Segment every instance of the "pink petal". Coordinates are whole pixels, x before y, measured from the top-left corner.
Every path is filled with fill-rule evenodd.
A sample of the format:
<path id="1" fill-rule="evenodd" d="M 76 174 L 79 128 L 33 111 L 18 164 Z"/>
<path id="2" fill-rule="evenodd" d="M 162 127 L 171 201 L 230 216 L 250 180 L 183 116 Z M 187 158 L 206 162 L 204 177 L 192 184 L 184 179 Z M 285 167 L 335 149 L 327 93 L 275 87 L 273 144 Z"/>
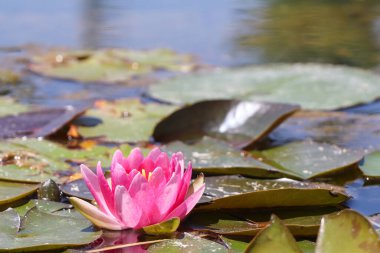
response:
<path id="1" fill-rule="evenodd" d="M 140 220 L 142 217 L 142 211 L 140 207 L 130 195 L 129 193 L 124 186 L 118 185 L 115 190 L 115 209 L 117 210 L 118 214 L 122 221 L 125 228 L 134 228 L 139 224 Z"/>
<path id="2" fill-rule="evenodd" d="M 152 174 L 149 181 L 148 182 L 151 188 L 155 190 L 154 191 L 155 196 L 159 196 L 163 190 L 166 184 L 166 180 L 165 176 L 161 167 L 157 167 L 152 173 Z"/>
<path id="3" fill-rule="evenodd" d="M 70 201 L 77 210 L 84 216 L 97 226 L 103 228 L 113 230 L 119 230 L 123 229 L 121 224 L 112 216 L 108 216 L 101 211 L 97 208 L 89 203 L 81 199 L 74 197 L 70 197 Z"/>
<path id="4" fill-rule="evenodd" d="M 146 172 L 148 176 L 148 173 L 153 171 L 155 167 L 154 168 L 154 164 L 152 160 L 147 158 L 145 158 L 142 164 L 141 170 L 142 169 L 144 169 Z"/>
<path id="5" fill-rule="evenodd" d="M 113 156 L 111 164 L 111 172 L 112 172 L 114 167 L 118 164 L 122 164 L 124 156 L 123 155 L 121 151 L 120 150 L 116 150 Z"/>
<path id="6" fill-rule="evenodd" d="M 115 192 L 115 189 L 117 185 L 122 185 L 128 189 L 130 185 L 131 181 L 131 180 L 130 176 L 126 173 L 125 169 L 119 164 L 116 164 L 111 172 L 111 175 L 113 192 Z"/>
<path id="7" fill-rule="evenodd" d="M 146 190 L 148 183 L 148 182 L 145 177 L 140 174 L 142 173 L 137 173 L 132 180 L 132 181 L 128 190 L 131 196 L 133 197 L 135 196 L 137 192 L 141 191 Z"/>
<path id="8" fill-rule="evenodd" d="M 183 202 L 178 206 L 162 220 L 167 220 L 174 217 L 178 217 L 182 220 L 195 206 L 198 202 L 202 196 L 203 193 L 205 189 L 205 184 L 203 184 L 196 192 L 191 195 Z"/>
<path id="9" fill-rule="evenodd" d="M 183 202 L 188 191 L 189 186 L 191 181 L 192 171 L 192 169 L 191 162 L 188 163 L 188 167 L 186 170 L 182 179 L 181 186 L 176 202 L 175 206 L 176 206 Z"/>
<path id="10" fill-rule="evenodd" d="M 165 215 L 172 208 L 176 201 L 180 185 L 180 179 L 181 181 L 180 174 L 178 173 L 173 173 L 173 175 L 166 185 L 161 195 L 157 196 L 156 198 L 156 202 L 159 209 L 161 215 Z"/>
<path id="11" fill-rule="evenodd" d="M 100 209 L 105 213 L 112 215 L 112 214 L 107 205 L 102 192 L 99 184 L 97 175 L 96 175 L 86 166 L 82 164 L 80 167 L 81 168 L 81 172 L 83 176 L 84 180 L 90 191 L 94 197 Z"/>
<path id="12" fill-rule="evenodd" d="M 166 176 L 166 178 L 168 181 L 171 175 L 171 171 L 169 171 L 169 159 L 167 154 L 163 152 L 158 156 L 158 157 L 156 161 L 154 166 L 155 168 L 159 167 L 163 168 L 164 171 Z"/>
<path id="13" fill-rule="evenodd" d="M 156 161 L 159 156 L 162 152 L 161 151 L 158 147 L 155 147 L 155 148 L 151 150 L 147 156 L 147 158 L 153 161 L 154 162 Z"/>
<path id="14" fill-rule="evenodd" d="M 144 157 L 140 149 L 141 148 L 134 148 L 130 153 L 130 154 L 127 159 L 131 170 L 135 169 L 140 170 L 141 165 L 143 161 Z"/>
<path id="15" fill-rule="evenodd" d="M 111 213 L 115 214 L 114 205 L 113 194 L 107 181 L 102 170 L 100 161 L 99 163 L 98 161 L 97 170 L 97 174 L 99 186 L 106 204 Z"/>

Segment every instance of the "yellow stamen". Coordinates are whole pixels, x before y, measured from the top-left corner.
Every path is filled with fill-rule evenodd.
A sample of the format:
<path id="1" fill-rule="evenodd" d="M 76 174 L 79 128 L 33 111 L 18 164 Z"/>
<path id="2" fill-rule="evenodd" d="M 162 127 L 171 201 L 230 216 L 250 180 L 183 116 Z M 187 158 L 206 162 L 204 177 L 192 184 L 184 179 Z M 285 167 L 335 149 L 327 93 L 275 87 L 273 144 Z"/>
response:
<path id="1" fill-rule="evenodd" d="M 149 172 L 148 178 L 148 182 L 149 181 L 152 175 L 152 172 Z"/>
<path id="2" fill-rule="evenodd" d="M 146 173 L 145 169 L 142 169 L 142 174 L 146 179 Z"/>

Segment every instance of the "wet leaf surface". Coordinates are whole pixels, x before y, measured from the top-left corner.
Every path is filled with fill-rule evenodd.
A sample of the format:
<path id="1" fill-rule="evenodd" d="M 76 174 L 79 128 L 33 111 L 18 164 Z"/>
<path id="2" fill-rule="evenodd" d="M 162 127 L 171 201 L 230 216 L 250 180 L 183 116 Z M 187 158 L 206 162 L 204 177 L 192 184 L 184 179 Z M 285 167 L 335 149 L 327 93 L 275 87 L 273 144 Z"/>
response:
<path id="1" fill-rule="evenodd" d="M 336 186 L 320 183 L 314 183 L 300 182 L 287 179 L 283 180 L 259 180 L 235 176 L 218 176 L 216 177 L 206 177 L 206 188 L 205 193 L 200 202 L 212 201 L 201 205 L 196 209 L 201 210 L 207 210 L 243 208 L 264 209 L 278 207 L 325 206 L 338 205 L 349 199 L 343 188 Z"/>
<path id="2" fill-rule="evenodd" d="M 49 109 L 44 109 L 40 110 L 21 113 L 17 115 L 4 116 L 0 118 L 0 125 L 4 126 L 0 129 L 0 138 L 5 139 L 3 138 L 31 137 L 43 137 L 48 136 L 56 132 L 69 122 L 71 121 L 80 114 L 83 113 L 86 107 L 76 108 L 70 107 L 65 108 Z"/>
<path id="3" fill-rule="evenodd" d="M 180 150 L 184 155 L 186 160 L 192 161 L 193 170 L 197 172 L 203 172 L 211 174 L 240 174 L 248 176 L 262 177 L 266 177 L 268 178 L 273 177 L 277 178 L 283 175 L 278 169 L 270 165 L 261 162 L 249 156 L 245 155 L 240 151 L 235 149 L 224 142 L 206 137 L 191 146 L 181 142 L 172 142 L 162 147 L 162 150 L 171 153 Z"/>
<path id="4" fill-rule="evenodd" d="M 256 67 L 248 67 L 219 71 L 170 80 L 151 87 L 150 92 L 153 97 L 180 104 L 212 99 L 244 99 L 256 101 L 277 102 L 299 104 L 306 109 L 335 109 L 373 101 L 380 96 L 380 82 L 378 76 L 369 72 L 359 69 L 340 66 L 313 64 L 281 64 Z"/>
<path id="5" fill-rule="evenodd" d="M 0 96 L 0 116 L 3 116 L 13 114 L 21 113 L 27 111 L 27 106 L 16 102 L 15 100 L 10 97 L 6 96 Z"/>
<path id="6" fill-rule="evenodd" d="M 273 215 L 271 219 L 271 224 L 260 232 L 252 241 L 248 246 L 245 252 L 248 253 L 254 253 L 252 252 L 259 253 L 277 252 L 288 253 L 302 253 L 296 242 L 296 241 L 288 229 L 284 226 L 279 218 Z"/>
<path id="7" fill-rule="evenodd" d="M 27 212 L 25 216 L 21 217 L 13 209 L 9 209 L 1 213 L 0 214 L 0 220 L 3 228 L 0 233 L 0 252 L 15 252 L 53 250 L 60 249 L 71 246 L 78 246 L 88 244 L 101 236 L 101 232 L 96 230 L 92 227 L 90 222 L 83 218 L 72 217 L 68 216 L 63 216 L 42 212 L 35 208 L 33 208 Z M 20 220 L 22 220 L 22 225 L 21 227 Z"/>
<path id="8" fill-rule="evenodd" d="M 87 138 L 92 137 L 104 137 L 104 140 L 116 142 L 127 142 L 148 141 L 153 132 L 156 123 L 176 109 L 176 107 L 167 105 L 150 103 L 146 104 L 142 104 L 138 99 L 127 99 L 113 102 L 100 102 L 95 104 L 96 108 L 87 111 L 84 117 L 78 119 L 74 122 L 78 126 L 78 130 L 81 135 Z M 97 120 L 97 125 L 91 127 L 87 126 L 91 120 L 93 122 Z"/>
<path id="9" fill-rule="evenodd" d="M 51 201 L 47 200 L 43 200 L 31 199 L 29 202 L 23 205 L 13 208 L 20 216 L 24 216 L 28 211 L 34 208 L 38 209 L 38 211 L 48 213 L 53 213 L 60 210 L 72 208 L 72 205 L 59 202 Z"/>
<path id="10" fill-rule="evenodd" d="M 0 205 L 2 206 L 6 205 L 8 206 L 14 202 L 31 195 L 36 192 L 37 188 L 38 189 L 39 185 L 35 184 L 29 184 L 12 182 L 4 181 L 0 181 Z"/>
<path id="11" fill-rule="evenodd" d="M 262 138 L 299 108 L 288 104 L 260 103 L 248 101 L 230 100 L 212 100 L 210 101 L 202 101 L 180 109 L 176 111 L 158 123 L 154 130 L 153 136 L 156 141 L 163 142 L 168 142 L 176 140 L 180 140 L 184 141 L 201 139 L 204 135 L 223 140 L 231 143 L 235 146 L 240 147 L 250 146 Z"/>
<path id="12" fill-rule="evenodd" d="M 332 145 L 324 143 L 319 143 L 311 141 L 304 141 L 302 142 L 295 142 L 278 147 L 263 151 L 262 153 L 266 160 L 272 161 L 271 165 L 276 164 L 280 170 L 284 170 L 286 173 L 295 175 L 302 179 L 307 179 L 321 177 L 337 173 L 344 170 L 348 170 L 356 167 L 362 158 L 361 152 L 355 152 Z"/>
<path id="13" fill-rule="evenodd" d="M 224 252 L 229 252 L 226 248 L 220 244 L 200 237 L 185 233 L 184 238 L 180 239 L 174 239 L 159 243 L 153 245 L 148 248 L 148 253 L 183 253 L 188 252 L 191 248 L 191 252 L 195 253 L 210 252 L 217 252 L 215 253 Z"/>
<path id="14" fill-rule="evenodd" d="M 360 169 L 366 177 L 368 177 L 372 179 L 380 179 L 380 151 L 375 151 L 365 156 L 364 159 L 363 163 L 359 166 Z"/>
<path id="15" fill-rule="evenodd" d="M 86 184 L 83 179 L 79 179 L 65 184 L 61 187 L 63 193 L 70 196 L 78 197 L 83 199 L 92 201 L 94 199 Z"/>
<path id="16" fill-rule="evenodd" d="M 166 221 L 156 224 L 151 225 L 149 226 L 143 227 L 143 230 L 146 234 L 151 235 L 163 235 L 172 233 L 176 231 L 180 224 L 180 220 L 177 216 Z"/>
<path id="17" fill-rule="evenodd" d="M 380 252 L 380 241 L 379 237 L 367 219 L 355 211 L 351 210 L 344 210 L 337 214 L 332 214 L 323 218 L 320 229 L 318 238 L 317 240 L 316 253 L 324 253 L 347 252 L 358 253 L 363 252 Z"/>
<path id="18" fill-rule="evenodd" d="M 140 51 L 121 49 L 101 49 L 94 51 L 90 50 L 82 51 L 69 51 L 65 50 L 48 52 L 48 53 L 36 56 L 32 58 L 32 63 L 29 67 L 33 72 L 51 77 L 62 79 L 67 79 L 86 82 L 123 83 L 131 83 L 138 77 L 161 70 L 177 72 L 187 72 L 197 68 L 196 64 L 191 56 L 187 55 L 178 54 L 171 50 L 165 49 L 158 49 L 147 51 Z"/>
<path id="19" fill-rule="evenodd" d="M 353 114 L 341 112 L 300 111 L 294 114 L 269 135 L 272 140 L 273 138 L 274 143 L 280 143 L 281 144 L 294 141 L 298 141 L 307 139 L 311 139 L 315 141 L 328 143 L 345 148 L 368 152 L 376 150 L 380 150 L 380 115 L 369 115 Z"/>

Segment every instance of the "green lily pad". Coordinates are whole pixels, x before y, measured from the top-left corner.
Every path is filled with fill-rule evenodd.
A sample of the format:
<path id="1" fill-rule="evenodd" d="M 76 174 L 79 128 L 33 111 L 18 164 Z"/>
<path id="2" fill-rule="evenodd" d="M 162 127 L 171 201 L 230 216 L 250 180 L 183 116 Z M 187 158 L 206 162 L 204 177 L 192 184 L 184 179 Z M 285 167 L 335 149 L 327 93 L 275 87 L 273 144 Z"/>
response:
<path id="1" fill-rule="evenodd" d="M 13 115 L 19 113 L 24 112 L 28 110 L 27 106 L 17 103 L 15 100 L 9 97 L 5 96 L 0 96 L 0 116 L 11 115 Z"/>
<path id="2" fill-rule="evenodd" d="M 103 50 L 69 51 L 54 51 L 38 56 L 32 58 L 32 64 L 28 67 L 33 72 L 51 77 L 62 79 L 67 79 L 86 82 L 123 83 L 131 83 L 136 77 L 151 73 L 157 70 L 162 70 L 180 72 L 187 72 L 193 70 L 196 66 L 191 56 L 179 54 L 167 49 L 159 49 L 147 51 L 140 51 L 121 49 L 101 49 Z"/>
<path id="3" fill-rule="evenodd" d="M 28 211 L 34 208 L 37 208 L 40 212 L 51 213 L 64 209 L 72 208 L 72 205 L 59 202 L 51 201 L 47 200 L 43 200 L 31 199 L 29 202 L 23 205 L 14 208 L 14 209 L 20 216 L 24 216 Z"/>
<path id="4" fill-rule="evenodd" d="M 258 180 L 236 176 L 218 176 L 214 177 L 205 177 L 206 189 L 201 201 L 203 204 L 197 207 L 197 210 L 210 210 L 223 209 L 246 208 L 262 209 L 278 207 L 323 206 L 331 206 L 341 204 L 349 198 L 344 189 L 340 187 L 321 183 L 314 183 L 300 182 L 288 179 L 276 180 Z"/>
<path id="5" fill-rule="evenodd" d="M 364 157 L 364 163 L 359 166 L 360 169 L 366 177 L 372 178 L 375 179 L 379 179 L 380 177 L 380 151 L 376 151 L 369 154 Z"/>
<path id="6" fill-rule="evenodd" d="M 75 121 L 75 124 L 79 126 L 78 130 L 81 135 L 87 138 L 92 137 L 104 137 L 106 140 L 116 142 L 129 142 L 148 141 L 153 132 L 156 123 L 176 109 L 176 107 L 167 105 L 150 103 L 148 104 L 143 104 L 137 99 L 128 99 L 112 102 L 98 103 L 96 108 L 87 111 L 83 117 Z M 94 118 L 100 121 L 98 125 L 90 127 L 86 126 L 89 119 L 94 119 Z"/>
<path id="7" fill-rule="evenodd" d="M 151 87 L 150 92 L 153 97 L 180 104 L 213 99 L 242 99 L 258 101 L 275 102 L 298 104 L 307 109 L 335 109 L 373 101 L 380 96 L 380 81 L 377 75 L 367 71 L 350 67 L 316 64 L 281 64 L 277 65 L 247 67 L 196 75 L 170 80 Z"/>
<path id="8" fill-rule="evenodd" d="M 295 142 L 278 147 L 263 151 L 262 153 L 266 159 L 272 161 L 272 165 L 276 164 L 278 168 L 286 173 L 294 175 L 302 179 L 307 179 L 321 177 L 331 174 L 337 173 L 341 171 L 351 169 L 357 166 L 362 157 L 361 153 L 352 151 L 347 149 L 340 148 L 336 146 L 324 143 L 318 143 L 311 141 L 304 141 L 302 142 Z"/>
<path id="9" fill-rule="evenodd" d="M 14 85 L 20 83 L 21 79 L 20 74 L 17 73 L 13 71 L 8 69 L 0 68 L 0 85 L 5 84 L 12 84 Z"/>
<path id="10" fill-rule="evenodd" d="M 204 135 L 224 140 L 238 147 L 244 147 L 251 146 L 256 142 L 264 137 L 273 129 L 299 108 L 297 106 L 286 104 L 264 103 L 259 103 L 250 101 L 228 100 L 213 100 L 199 102 L 176 111 L 158 123 L 154 130 L 153 136 L 156 141 L 163 142 L 168 142 L 176 140 L 180 140 L 184 141 L 201 139 Z"/>
<path id="11" fill-rule="evenodd" d="M 297 241 L 298 248 L 299 247 L 302 251 L 304 253 L 315 253 L 315 250 L 316 246 L 315 242 L 310 241 L 306 240 L 302 240 L 304 241 Z"/>
<path id="12" fill-rule="evenodd" d="M 355 211 L 351 210 L 344 210 L 339 213 L 325 216 L 322 220 L 318 238 L 317 240 L 316 253 L 327 253 L 346 252 L 355 253 L 380 252 L 380 240 L 379 236 L 366 218 Z"/>
<path id="13" fill-rule="evenodd" d="M 220 237 L 225 245 L 234 253 L 244 253 L 246 248 L 247 248 L 249 241 L 247 243 L 246 239 L 247 240 L 246 238 L 236 237 L 232 237 L 222 236 Z"/>
<path id="14" fill-rule="evenodd" d="M 185 233 L 184 238 L 180 239 L 173 239 L 158 243 L 154 244 L 148 248 L 148 253 L 182 253 L 189 252 L 189 248 L 191 251 L 193 253 L 214 252 L 217 253 L 221 252 L 226 253 L 229 251 L 225 247 L 217 243 L 200 237 Z"/>
<path id="15" fill-rule="evenodd" d="M 145 233 L 149 235 L 162 235 L 169 234 L 175 232 L 178 228 L 180 224 L 180 220 L 177 216 L 166 221 L 148 226 L 142 228 Z"/>
<path id="16" fill-rule="evenodd" d="M 39 186 L 38 184 L 34 184 L 18 183 L 14 182 L 0 181 L 0 206 L 6 205 L 8 206 L 12 204 L 12 203 L 22 199 L 35 193 Z"/>
<path id="17" fill-rule="evenodd" d="M 253 236 L 255 235 L 268 225 L 271 215 L 274 214 L 278 215 L 281 219 L 284 225 L 291 231 L 294 236 L 310 237 L 314 237 L 317 235 L 322 217 L 326 214 L 329 214 L 338 210 L 335 208 L 324 208 L 322 209 L 284 210 L 278 209 L 272 209 L 269 211 L 258 211 L 250 209 L 247 211 L 235 211 L 227 212 L 223 211 L 202 213 L 195 213 L 190 215 L 186 220 L 185 226 L 194 230 L 210 232 L 226 236 Z"/>
<path id="18" fill-rule="evenodd" d="M 75 164 L 85 163 L 89 166 L 95 166 L 98 161 L 101 161 L 103 166 L 109 166 L 114 150 L 103 146 L 95 146 L 88 150 L 74 150 L 68 149 L 63 146 L 47 140 L 31 139 L 15 139 L 0 143 L 0 154 L 2 166 L 0 166 L 0 179 L 25 182 L 40 182 L 45 181 L 51 178 L 57 182 L 60 182 L 61 174 L 65 175 L 72 174 L 79 171 L 78 166 L 72 166 Z"/>
<path id="19" fill-rule="evenodd" d="M 35 208 L 33 208 L 22 218 L 13 209 L 9 209 L 1 213 L 0 214 L 0 222 L 2 228 L 0 232 L 0 252 L 9 252 L 42 251 L 62 249 L 69 247 L 84 245 L 88 244 L 100 237 L 102 231 L 97 231 L 93 229 L 90 222 L 85 219 L 82 219 L 74 217 L 56 215 L 42 212 Z M 22 219 L 22 227 L 20 220 Z"/>
<path id="20" fill-rule="evenodd" d="M 281 144 L 289 142 L 299 141 L 307 139 L 311 139 L 317 142 L 333 144 L 343 148 L 354 149 L 366 153 L 377 150 L 380 150 L 380 115 L 365 115 L 340 112 L 300 111 L 302 112 L 297 112 L 290 117 L 268 136 L 276 143 L 280 143 Z"/>
<path id="21" fill-rule="evenodd" d="M 180 151 L 184 154 L 185 160 L 192 161 L 193 170 L 196 172 L 202 172 L 210 174 L 240 174 L 248 176 L 271 178 L 276 178 L 281 177 L 285 174 L 276 168 L 268 164 L 259 161 L 250 156 L 246 155 L 239 150 L 238 151 L 224 142 L 206 137 L 194 144 L 190 145 L 177 141 L 162 146 L 162 150 L 169 153 Z"/>
<path id="22" fill-rule="evenodd" d="M 245 253 L 254 253 L 252 252 L 259 253 L 277 252 L 288 253 L 302 253 L 301 249 L 297 245 L 296 241 L 288 229 L 282 224 L 281 220 L 274 215 L 271 220 L 272 220 L 271 224 L 259 233 L 248 246 Z"/>

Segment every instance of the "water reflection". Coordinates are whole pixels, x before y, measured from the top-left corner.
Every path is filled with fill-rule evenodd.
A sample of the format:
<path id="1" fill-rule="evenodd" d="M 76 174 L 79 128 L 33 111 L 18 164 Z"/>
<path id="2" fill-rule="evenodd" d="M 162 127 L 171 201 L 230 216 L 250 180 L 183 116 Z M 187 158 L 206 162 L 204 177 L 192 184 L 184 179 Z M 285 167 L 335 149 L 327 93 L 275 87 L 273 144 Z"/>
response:
<path id="1" fill-rule="evenodd" d="M 380 2 L 376 0 L 367 0 L 363 1 L 353 0 L 344 1 L 340 0 L 269 0 L 266 7 L 260 8 L 250 8 L 242 12 L 241 28 L 236 39 L 237 50 L 254 53 L 257 57 L 257 51 L 261 62 L 321 62 L 366 67 L 373 67 L 379 63 L 380 49 Z"/>
<path id="2" fill-rule="evenodd" d="M 130 244 L 139 242 L 139 238 L 140 234 L 135 231 L 131 230 L 125 230 L 123 231 L 104 231 L 102 238 L 103 242 L 96 248 L 101 248 L 118 245 Z M 116 249 L 104 251 L 104 252 L 111 253 L 142 253 L 147 252 L 144 248 L 144 246 L 138 245 L 139 246 L 125 247 L 127 248 Z"/>

